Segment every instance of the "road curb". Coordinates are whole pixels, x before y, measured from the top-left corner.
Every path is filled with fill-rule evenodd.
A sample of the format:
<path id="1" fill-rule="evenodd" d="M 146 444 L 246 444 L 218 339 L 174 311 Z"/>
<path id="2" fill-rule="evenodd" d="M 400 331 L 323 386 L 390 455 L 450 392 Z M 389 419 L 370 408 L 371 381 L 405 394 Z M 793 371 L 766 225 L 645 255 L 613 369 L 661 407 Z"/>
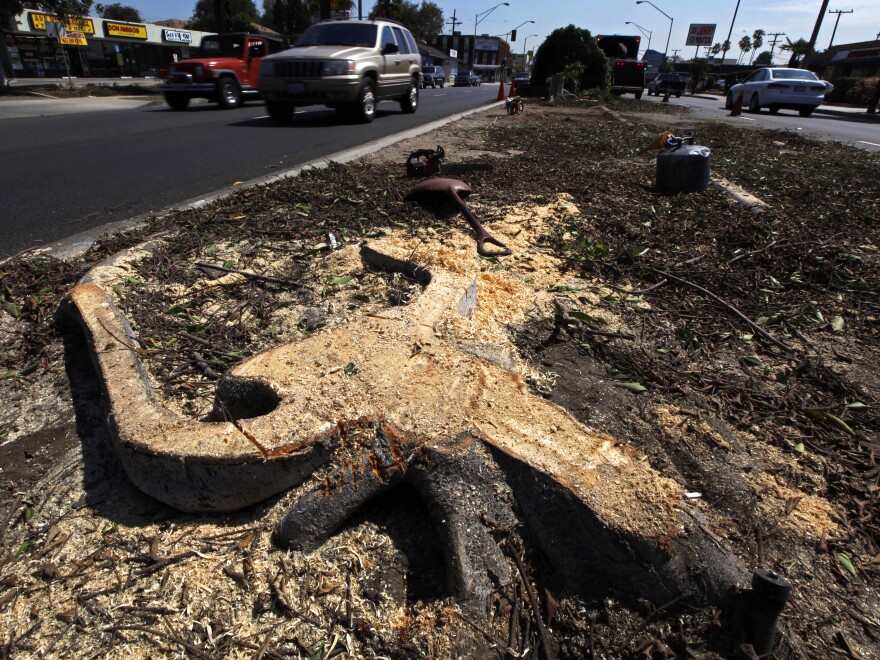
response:
<path id="1" fill-rule="evenodd" d="M 24 251 L 46 254 L 59 259 L 66 259 L 81 254 L 87 250 L 102 236 L 138 228 L 152 220 L 162 218 L 173 212 L 201 208 L 211 203 L 225 198 L 243 189 L 272 183 L 287 178 L 296 177 L 305 170 L 326 168 L 332 163 L 346 163 L 368 155 L 399 142 L 419 136 L 474 114 L 503 106 L 504 101 L 493 101 L 492 103 L 441 119 L 348 149 L 333 153 L 328 156 L 313 160 L 286 171 L 255 178 L 174 204 L 155 211 L 141 214 L 128 219 L 114 222 L 72 236 L 47 246 Z M 2 263 L 18 255 L 14 255 L 6 259 L 0 261 Z"/>

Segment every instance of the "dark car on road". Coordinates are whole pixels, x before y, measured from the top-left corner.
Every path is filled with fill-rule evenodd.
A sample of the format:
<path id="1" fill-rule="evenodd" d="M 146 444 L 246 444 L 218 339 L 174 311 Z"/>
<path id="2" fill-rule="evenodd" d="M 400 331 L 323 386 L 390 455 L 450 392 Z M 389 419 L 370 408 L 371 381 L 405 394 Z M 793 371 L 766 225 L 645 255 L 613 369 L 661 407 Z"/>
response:
<path id="1" fill-rule="evenodd" d="M 531 74 L 528 72 L 519 72 L 514 75 L 513 81 L 515 85 L 515 90 L 520 93 L 527 91 L 531 84 Z"/>
<path id="2" fill-rule="evenodd" d="M 422 66 L 422 88 L 426 88 L 429 86 L 433 88 L 439 87 L 442 88 L 445 86 L 445 72 L 441 66 Z"/>
<path id="3" fill-rule="evenodd" d="M 658 96 L 668 94 L 680 97 L 685 90 L 687 83 L 687 79 L 683 76 L 673 73 L 661 73 L 648 83 L 648 96 L 653 94 Z"/>
<path id="4" fill-rule="evenodd" d="M 482 81 L 478 75 L 472 71 L 461 71 L 454 77 L 454 86 L 477 86 L 481 85 Z"/>

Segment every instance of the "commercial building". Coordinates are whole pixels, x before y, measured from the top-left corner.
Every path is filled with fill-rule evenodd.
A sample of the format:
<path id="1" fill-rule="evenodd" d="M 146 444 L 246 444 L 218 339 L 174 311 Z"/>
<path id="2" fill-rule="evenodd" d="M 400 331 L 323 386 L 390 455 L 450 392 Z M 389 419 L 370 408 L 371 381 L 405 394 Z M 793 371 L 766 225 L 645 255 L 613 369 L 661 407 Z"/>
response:
<path id="1" fill-rule="evenodd" d="M 498 80 L 503 70 L 513 67 L 509 43 L 502 38 L 485 35 L 463 35 L 459 32 L 455 32 L 451 35 L 437 35 L 429 45 L 464 63 L 465 67 L 473 70 L 486 81 L 494 81 Z"/>
<path id="2" fill-rule="evenodd" d="M 26 10 L 4 29 L 7 53 L 0 53 L 0 58 L 5 61 L 8 73 L 14 78 L 64 77 L 68 74 L 78 78 L 100 77 L 157 77 L 160 69 L 166 68 L 172 61 L 195 55 L 194 49 L 200 46 L 202 37 L 208 33 L 179 28 L 169 21 L 170 25 L 122 22 L 98 17 L 72 18 L 63 23 L 55 16 L 34 10 Z"/>

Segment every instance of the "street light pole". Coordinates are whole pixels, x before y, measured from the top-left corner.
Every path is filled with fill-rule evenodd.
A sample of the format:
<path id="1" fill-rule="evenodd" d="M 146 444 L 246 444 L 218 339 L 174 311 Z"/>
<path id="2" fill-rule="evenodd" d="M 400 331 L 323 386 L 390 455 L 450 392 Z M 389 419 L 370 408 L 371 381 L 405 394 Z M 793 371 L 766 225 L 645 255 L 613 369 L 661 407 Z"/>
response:
<path id="1" fill-rule="evenodd" d="M 527 70 L 526 53 L 526 43 L 529 37 L 538 36 L 537 34 L 533 34 L 525 37 L 523 41 L 523 64 L 524 70 Z"/>
<path id="2" fill-rule="evenodd" d="M 659 12 L 663 15 L 670 20 L 670 26 L 666 46 L 664 50 L 664 60 L 665 62 L 668 50 L 671 37 L 671 31 L 673 26 L 674 20 L 673 18 L 660 9 L 649 0 L 637 0 L 635 4 L 648 4 L 655 8 Z"/>
<path id="3" fill-rule="evenodd" d="M 631 24 L 633 25 L 642 32 L 642 34 L 648 38 L 648 44 L 646 50 L 650 50 L 650 47 L 652 35 L 652 31 L 646 29 L 635 23 L 630 21 L 626 21 L 626 24 Z"/>
<path id="4" fill-rule="evenodd" d="M 471 69 L 474 70 L 476 65 L 475 58 L 476 51 L 475 44 L 477 36 L 477 28 L 480 22 L 485 19 L 488 15 L 500 6 L 509 6 L 509 2 L 502 2 L 481 13 L 476 14 L 475 19 L 475 28 L 472 42 L 471 57 Z"/>

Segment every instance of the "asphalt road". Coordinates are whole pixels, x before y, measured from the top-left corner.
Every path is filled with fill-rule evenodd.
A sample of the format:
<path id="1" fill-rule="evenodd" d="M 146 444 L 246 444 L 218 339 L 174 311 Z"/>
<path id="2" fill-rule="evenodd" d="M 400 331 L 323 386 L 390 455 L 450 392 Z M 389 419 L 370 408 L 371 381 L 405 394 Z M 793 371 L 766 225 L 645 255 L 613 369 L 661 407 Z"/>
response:
<path id="1" fill-rule="evenodd" d="M 725 99 L 721 97 L 711 99 L 684 96 L 670 99 L 669 103 L 690 107 L 698 116 L 718 119 L 723 118 L 741 125 L 765 128 L 800 131 L 815 138 L 836 140 L 869 150 L 880 151 L 880 121 L 868 117 L 864 111 L 854 112 L 845 116 L 815 113 L 809 118 L 801 118 L 795 110 L 780 110 L 777 115 L 771 115 L 765 108 L 758 114 L 743 112 L 739 117 L 729 117 L 730 111 L 724 108 Z M 653 102 L 662 102 L 662 97 L 646 96 L 641 99 Z"/>
<path id="2" fill-rule="evenodd" d="M 199 197 L 229 186 L 287 170 L 334 153 L 357 146 L 495 101 L 497 85 L 469 88 L 424 89 L 420 93 L 420 107 L 414 115 L 404 115 L 396 102 L 380 102 L 375 120 L 366 126 L 340 123 L 334 111 L 321 106 L 299 109 L 292 126 L 278 126 L 268 118 L 263 103 L 252 102 L 239 109 L 223 111 L 210 104 L 193 105 L 187 112 L 174 112 L 161 105 L 126 107 L 126 101 L 79 100 L 81 104 L 63 101 L 27 101 L 15 112 L 10 104 L 23 102 L 0 100 L 0 172 L 4 173 L 0 204 L 0 258 L 31 248 L 54 243 L 75 235 Z"/>

